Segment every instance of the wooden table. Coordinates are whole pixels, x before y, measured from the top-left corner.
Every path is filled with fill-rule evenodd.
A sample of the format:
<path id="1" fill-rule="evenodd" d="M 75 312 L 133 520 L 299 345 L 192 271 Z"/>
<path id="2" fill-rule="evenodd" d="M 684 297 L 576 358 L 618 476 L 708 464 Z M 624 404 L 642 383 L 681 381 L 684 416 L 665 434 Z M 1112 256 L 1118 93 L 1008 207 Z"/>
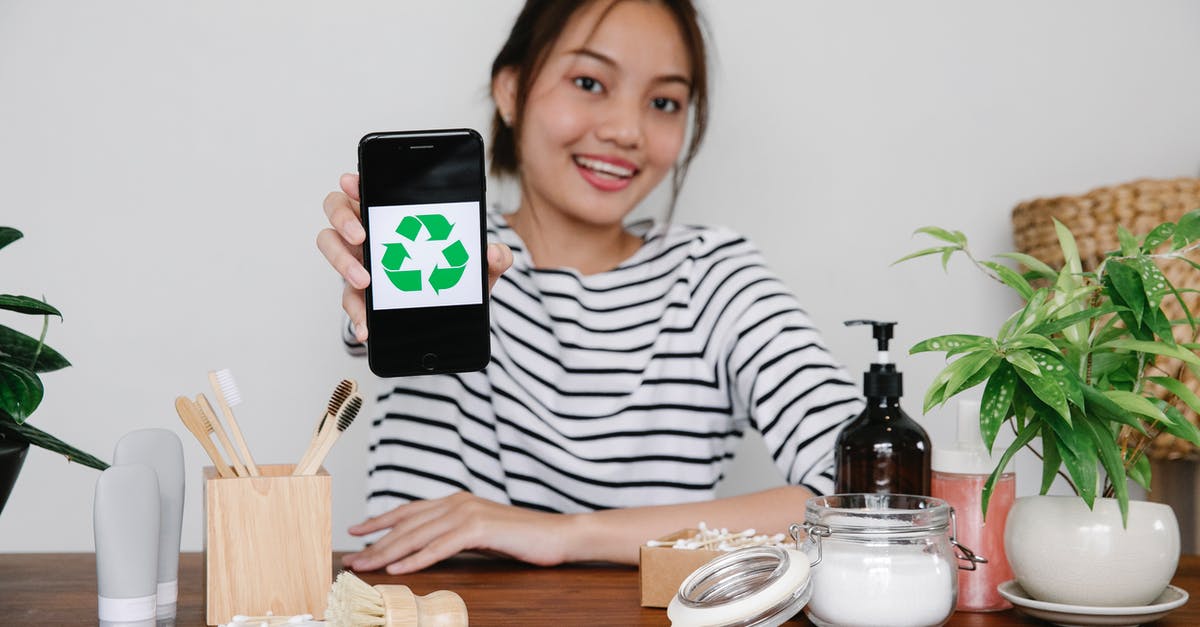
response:
<path id="1" fill-rule="evenodd" d="M 472 626 L 507 625 L 566 627 L 576 625 L 668 625 L 665 610 L 640 608 L 637 568 L 602 565 L 539 568 L 502 560 L 462 559 L 444 563 L 420 573 L 395 578 L 376 573 L 363 575 L 369 583 L 403 583 L 422 595 L 442 588 L 456 591 L 466 601 Z M 94 554 L 0 554 L 0 624 L 7 626 L 96 624 L 96 590 Z M 204 625 L 201 555 L 194 553 L 181 555 L 178 626 Z M 1193 600 L 1155 625 L 1189 627 L 1200 625 L 1200 603 L 1194 599 L 1200 593 L 1200 556 L 1183 556 L 1173 583 L 1188 591 Z M 1012 610 L 993 614 L 955 613 L 948 626 L 989 627 L 1017 625 L 1047 625 Z M 790 624 L 809 624 L 802 616 Z"/>

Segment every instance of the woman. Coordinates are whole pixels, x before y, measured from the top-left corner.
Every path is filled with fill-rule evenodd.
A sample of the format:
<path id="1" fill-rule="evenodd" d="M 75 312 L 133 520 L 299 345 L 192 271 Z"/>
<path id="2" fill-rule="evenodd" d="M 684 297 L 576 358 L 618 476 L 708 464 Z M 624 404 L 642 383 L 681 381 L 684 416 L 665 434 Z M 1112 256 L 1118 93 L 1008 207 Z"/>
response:
<path id="1" fill-rule="evenodd" d="M 489 215 L 489 276 L 492 286 L 492 361 L 483 372 L 391 380 L 379 406 L 386 412 L 373 433 L 368 520 L 350 529 L 356 535 L 382 534 L 371 546 L 342 560 L 347 567 L 401 573 L 418 570 L 464 550 L 486 550 L 544 566 L 571 561 L 636 562 L 640 543 L 703 520 L 713 526 L 780 530 L 799 518 L 806 497 L 832 488 L 832 447 L 840 425 L 862 407 L 850 379 L 832 357 L 789 291 L 765 267 L 760 252 L 729 230 L 664 224 L 645 231 L 624 226 L 625 217 L 671 173 L 675 192 L 705 133 L 707 94 L 704 42 L 690 1 L 596 0 L 529 0 L 493 65 L 492 173 L 517 177 L 522 196 L 515 212 Z M 366 340 L 363 292 L 370 278 L 361 265 L 356 175 L 346 175 L 324 204 L 332 228 L 321 232 L 317 244 L 347 283 L 343 301 L 358 342 Z M 746 427 L 759 430 L 790 486 L 717 500 L 712 492 Z"/>

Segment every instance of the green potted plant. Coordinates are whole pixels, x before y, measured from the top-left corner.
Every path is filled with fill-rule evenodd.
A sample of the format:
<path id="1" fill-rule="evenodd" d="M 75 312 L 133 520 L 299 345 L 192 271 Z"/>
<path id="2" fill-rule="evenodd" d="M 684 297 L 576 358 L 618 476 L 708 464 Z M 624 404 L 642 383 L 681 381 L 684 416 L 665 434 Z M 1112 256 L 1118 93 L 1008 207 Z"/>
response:
<path id="1" fill-rule="evenodd" d="M 57 370 L 70 365 L 64 357 L 44 343 L 50 316 L 62 316 L 57 309 L 43 301 L 26 296 L 0 294 L 0 309 L 26 315 L 43 316 L 41 336 L 36 339 L 0 324 L 0 511 L 2 511 L 31 444 L 65 456 L 71 461 L 102 470 L 108 466 L 105 462 L 68 444 L 28 423 L 27 419 L 37 408 L 43 397 L 44 390 L 39 373 Z M 0 249 L 22 237 L 21 231 L 8 227 L 0 227 Z"/>
<path id="2" fill-rule="evenodd" d="M 949 363 L 932 381 L 923 400 L 926 411 L 969 389 L 982 385 L 980 430 L 990 451 L 1005 424 L 1015 437 L 1003 451 L 982 495 L 985 516 L 991 490 L 1015 454 L 1025 447 L 1034 451 L 1042 461 L 1040 496 L 1019 498 L 1007 520 L 1005 548 L 1017 579 L 1026 592 L 1040 600 L 1081 605 L 1145 605 L 1162 593 L 1175 569 L 1179 551 L 1178 528 L 1169 506 L 1129 500 L 1129 480 L 1150 488 L 1150 465 L 1144 453 L 1150 441 L 1163 431 L 1200 445 L 1200 432 L 1183 416 L 1184 407 L 1200 412 L 1200 399 L 1180 379 L 1185 368 L 1200 373 L 1200 325 L 1185 303 L 1180 290 L 1164 276 L 1158 264 L 1180 263 L 1200 273 L 1200 265 L 1187 257 L 1200 247 L 1200 208 L 1137 237 L 1121 227 L 1119 234 L 1120 250 L 1108 253 L 1095 272 L 1083 272 L 1074 236 L 1058 221 L 1054 224 L 1065 263 L 1058 271 L 1031 255 L 1009 252 L 996 257 L 1024 265 L 1023 273 L 998 261 L 977 258 L 963 233 L 930 226 L 917 231 L 939 240 L 939 245 L 909 254 L 898 261 L 940 254 L 944 268 L 951 258 L 962 254 L 986 276 L 1018 292 L 1024 305 L 1004 321 L 994 337 L 949 333 L 913 345 L 909 353 L 944 352 Z M 1058 476 L 1062 477 L 1079 498 L 1045 496 Z M 1171 321 L 1161 307 L 1165 299 L 1178 300 L 1184 318 Z M 1087 553 L 1079 547 L 1106 544 L 1115 551 Z M 1101 527 L 1113 536 L 1101 542 L 1094 537 Z M 1178 366 L 1166 367 L 1165 358 L 1177 360 Z M 1092 583 L 1080 585 L 1080 578 L 1090 576 Z"/>

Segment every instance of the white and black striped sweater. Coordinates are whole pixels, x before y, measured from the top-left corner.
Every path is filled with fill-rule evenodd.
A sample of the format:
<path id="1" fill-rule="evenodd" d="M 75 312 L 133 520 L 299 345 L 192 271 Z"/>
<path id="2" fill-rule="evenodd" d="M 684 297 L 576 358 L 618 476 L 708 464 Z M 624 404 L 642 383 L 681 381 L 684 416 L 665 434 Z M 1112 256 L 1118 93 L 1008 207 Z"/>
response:
<path id="1" fill-rule="evenodd" d="M 637 253 L 613 270 L 585 277 L 571 270 L 533 268 L 523 243 L 498 213 L 488 213 L 488 237 L 512 248 L 515 262 L 494 287 L 491 297 L 491 362 L 483 372 L 386 379 L 371 437 L 368 513 L 373 517 L 409 500 L 435 498 L 463 489 L 492 500 L 556 513 L 709 500 L 746 427 L 757 429 L 787 481 L 826 494 L 833 488 L 833 446 L 839 428 L 863 406 L 851 379 L 825 348 L 818 333 L 789 290 L 766 268 L 762 255 L 748 240 L 726 229 L 675 225 L 654 227 Z"/>

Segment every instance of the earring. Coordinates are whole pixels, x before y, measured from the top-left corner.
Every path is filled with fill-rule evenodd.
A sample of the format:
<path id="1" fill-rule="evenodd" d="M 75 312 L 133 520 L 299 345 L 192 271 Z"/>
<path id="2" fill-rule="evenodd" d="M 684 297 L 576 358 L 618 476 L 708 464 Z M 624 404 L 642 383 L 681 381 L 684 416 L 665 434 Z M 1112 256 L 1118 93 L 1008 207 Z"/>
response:
<path id="1" fill-rule="evenodd" d="M 512 127 L 512 120 L 510 115 L 505 114 L 501 114 L 502 122 L 508 127 Z"/>

